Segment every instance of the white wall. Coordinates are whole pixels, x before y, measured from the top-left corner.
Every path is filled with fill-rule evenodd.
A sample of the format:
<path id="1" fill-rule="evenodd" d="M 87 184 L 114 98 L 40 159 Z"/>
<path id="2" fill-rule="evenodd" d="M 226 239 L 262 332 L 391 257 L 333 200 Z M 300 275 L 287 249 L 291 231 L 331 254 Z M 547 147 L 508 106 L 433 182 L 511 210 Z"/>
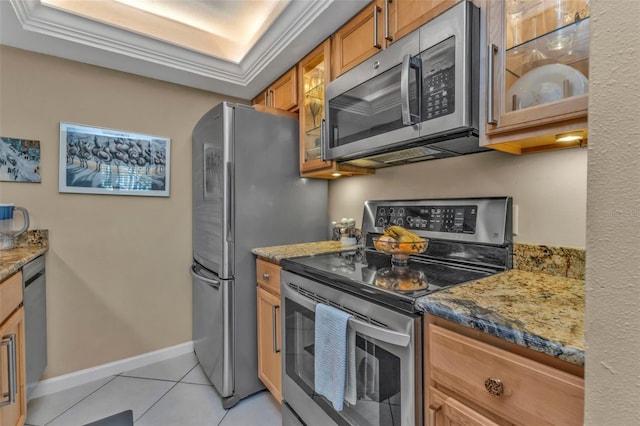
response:
<path id="1" fill-rule="evenodd" d="M 590 141 L 588 174 L 586 340 L 586 401 L 585 424 L 590 426 L 613 425 L 638 425 L 640 420 L 640 268 L 640 88 L 638 84 L 640 80 L 640 2 L 636 0 L 592 0 L 592 19 L 589 124 Z"/>
<path id="2" fill-rule="evenodd" d="M 338 220 L 343 217 L 353 217 L 361 224 L 363 203 L 368 199 L 437 198 L 447 197 L 512 196 L 519 210 L 518 233 L 514 241 L 585 248 L 587 149 L 571 149 L 567 150 L 518 156 L 499 152 L 488 152 L 377 170 L 375 175 L 348 178 L 331 181 L 329 189 L 329 211 L 331 220 Z"/>

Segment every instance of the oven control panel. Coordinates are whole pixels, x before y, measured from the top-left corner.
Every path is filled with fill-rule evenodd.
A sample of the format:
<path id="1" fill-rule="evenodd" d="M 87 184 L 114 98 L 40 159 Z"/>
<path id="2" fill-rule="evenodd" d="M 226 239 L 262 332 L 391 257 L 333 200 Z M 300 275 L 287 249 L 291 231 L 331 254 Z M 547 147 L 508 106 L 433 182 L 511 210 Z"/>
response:
<path id="1" fill-rule="evenodd" d="M 476 231 L 476 226 L 478 207 L 477 205 L 454 205 L 448 206 L 444 205 L 434 206 L 403 206 L 399 205 L 387 206 L 381 205 L 377 207 L 375 217 L 375 226 L 383 228 L 393 225 L 401 226 L 407 229 L 422 231 L 430 231 L 450 233 L 457 233 L 474 234 Z"/>

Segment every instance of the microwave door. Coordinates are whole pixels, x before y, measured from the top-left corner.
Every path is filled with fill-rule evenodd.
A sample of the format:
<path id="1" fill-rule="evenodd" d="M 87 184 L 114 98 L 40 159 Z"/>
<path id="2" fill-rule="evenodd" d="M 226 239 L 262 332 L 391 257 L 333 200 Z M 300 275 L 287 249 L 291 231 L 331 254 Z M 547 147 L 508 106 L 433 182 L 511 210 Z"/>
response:
<path id="1" fill-rule="evenodd" d="M 396 143 L 400 144 L 420 137 L 418 119 L 414 125 L 406 120 L 407 105 L 411 110 L 411 114 L 417 116 L 419 112 L 418 100 L 420 80 L 416 67 L 416 59 L 412 60 L 410 70 L 403 66 L 404 57 L 414 58 L 419 52 L 417 33 L 416 37 L 408 36 L 394 44 L 396 48 L 381 52 L 328 84 L 326 105 L 327 115 L 326 132 L 325 136 L 327 147 L 325 151 L 327 159 L 347 160 L 380 150 L 384 150 Z"/>

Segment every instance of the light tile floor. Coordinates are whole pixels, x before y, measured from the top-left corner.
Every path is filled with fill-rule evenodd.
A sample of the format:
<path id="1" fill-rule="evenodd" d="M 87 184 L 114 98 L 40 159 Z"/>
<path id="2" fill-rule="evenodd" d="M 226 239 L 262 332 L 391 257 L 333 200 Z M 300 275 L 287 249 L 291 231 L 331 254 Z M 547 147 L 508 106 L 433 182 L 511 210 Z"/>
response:
<path id="1" fill-rule="evenodd" d="M 132 409 L 135 426 L 273 426 L 282 424 L 280 406 L 268 391 L 263 391 L 244 399 L 229 410 L 223 409 L 221 398 L 205 376 L 194 354 L 187 354 L 62 391 L 33 399 L 28 404 L 27 426 L 80 426 L 125 410 Z"/>

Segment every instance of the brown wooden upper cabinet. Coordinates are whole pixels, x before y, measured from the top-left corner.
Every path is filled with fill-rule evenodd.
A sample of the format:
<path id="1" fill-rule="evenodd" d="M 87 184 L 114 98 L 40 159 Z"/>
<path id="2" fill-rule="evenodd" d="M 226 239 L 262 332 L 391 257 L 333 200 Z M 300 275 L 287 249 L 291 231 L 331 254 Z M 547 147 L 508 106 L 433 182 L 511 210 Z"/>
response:
<path id="1" fill-rule="evenodd" d="M 332 35 L 332 80 L 370 57 L 454 5 L 461 0 L 376 0 L 369 5 Z"/>
<path id="2" fill-rule="evenodd" d="M 559 149 L 586 145 L 587 139 L 589 56 L 589 0 L 579 0 L 556 2 L 544 2 L 537 0 L 506 0 L 496 1 L 484 0 L 487 18 L 487 54 L 486 132 L 481 138 L 481 145 L 507 152 L 518 154 Z"/>
<path id="3" fill-rule="evenodd" d="M 325 86 L 328 81 L 331 60 L 330 49 L 330 42 L 328 38 L 298 63 L 299 122 L 300 134 L 300 172 L 302 177 L 334 179 L 338 177 L 374 173 L 373 169 L 364 169 L 353 166 L 340 164 L 333 161 L 323 161 L 321 157 L 321 139 L 322 121 L 325 116 L 324 112 L 325 100 Z"/>
<path id="4" fill-rule="evenodd" d="M 257 104 L 293 112 L 298 111 L 298 95 L 297 72 L 297 67 L 294 66 L 266 89 L 253 99 L 252 104 Z"/>

